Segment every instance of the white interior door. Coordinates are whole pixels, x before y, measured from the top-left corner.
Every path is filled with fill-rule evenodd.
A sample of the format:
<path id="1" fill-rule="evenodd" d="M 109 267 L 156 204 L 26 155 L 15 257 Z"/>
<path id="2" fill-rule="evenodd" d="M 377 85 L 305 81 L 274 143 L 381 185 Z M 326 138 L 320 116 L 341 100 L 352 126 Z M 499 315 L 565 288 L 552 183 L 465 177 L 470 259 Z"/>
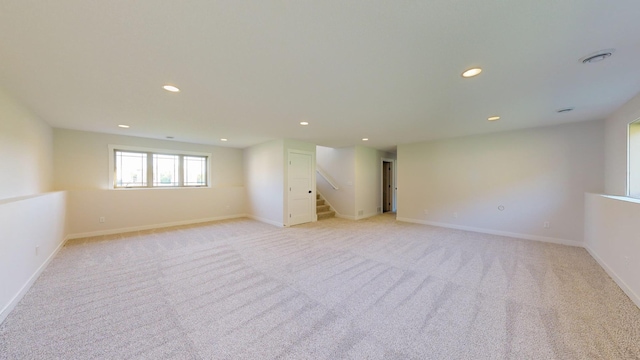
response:
<path id="1" fill-rule="evenodd" d="M 289 218 L 289 225 L 294 225 L 313 221 L 314 213 L 314 192 L 312 178 L 313 180 L 312 155 L 308 153 L 289 152 L 288 174 L 289 194 L 288 198 Z"/>

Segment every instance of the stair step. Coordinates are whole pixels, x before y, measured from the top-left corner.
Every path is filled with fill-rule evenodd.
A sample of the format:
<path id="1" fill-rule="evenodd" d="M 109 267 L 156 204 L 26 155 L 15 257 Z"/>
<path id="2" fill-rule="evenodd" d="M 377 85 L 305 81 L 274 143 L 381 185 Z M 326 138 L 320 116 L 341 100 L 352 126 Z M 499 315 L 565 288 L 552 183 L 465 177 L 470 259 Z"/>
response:
<path id="1" fill-rule="evenodd" d="M 318 213 L 325 212 L 330 210 L 330 206 L 325 204 L 326 205 L 318 205 L 316 208 L 316 212 Z"/>
<path id="2" fill-rule="evenodd" d="M 318 220 L 324 219 L 331 218 L 335 216 L 335 212 L 333 211 L 327 211 L 318 213 L 317 212 L 317 216 Z"/>
<path id="3" fill-rule="evenodd" d="M 316 204 L 317 206 L 322 205 L 326 204 L 325 203 L 325 200 L 317 200 Z"/>

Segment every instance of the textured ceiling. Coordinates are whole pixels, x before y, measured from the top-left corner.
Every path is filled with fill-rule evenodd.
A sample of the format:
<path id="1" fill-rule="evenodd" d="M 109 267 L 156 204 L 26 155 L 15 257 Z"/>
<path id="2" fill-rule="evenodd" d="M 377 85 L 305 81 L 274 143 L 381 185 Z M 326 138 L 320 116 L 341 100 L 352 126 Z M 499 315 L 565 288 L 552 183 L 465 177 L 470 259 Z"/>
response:
<path id="1" fill-rule="evenodd" d="M 175 140 L 238 147 L 244 147 L 275 138 L 292 138 L 334 147 L 362 144 L 361 138 L 368 137 L 367 146 L 388 150 L 399 144 L 442 138 L 604 118 L 640 91 L 640 0 L 568 0 L 510 1 L 498 0 L 362 1 L 205 1 L 129 0 L 113 1 L 63 0 L 0 0 L 0 84 L 54 127 L 158 138 L 173 136 Z M 617 49 L 607 61 L 585 65 L 579 61 L 584 55 L 606 48 Z M 485 70 L 476 78 L 462 79 L 461 71 L 477 65 Z M 161 89 L 167 82 L 183 89 L 175 95 Z M 557 114 L 556 109 L 574 107 L 572 112 Z M 500 121 L 488 122 L 486 117 L 500 115 Z M 298 126 L 299 121 L 310 121 L 310 126 Z M 130 129 L 116 127 L 124 122 Z"/>

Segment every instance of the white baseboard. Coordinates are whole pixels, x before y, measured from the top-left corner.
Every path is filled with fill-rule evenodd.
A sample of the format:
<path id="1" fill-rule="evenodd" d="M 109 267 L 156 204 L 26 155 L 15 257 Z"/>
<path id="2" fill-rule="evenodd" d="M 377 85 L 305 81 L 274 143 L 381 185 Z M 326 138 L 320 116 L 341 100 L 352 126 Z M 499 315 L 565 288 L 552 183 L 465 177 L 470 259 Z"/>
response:
<path id="1" fill-rule="evenodd" d="M 370 213 L 362 215 L 355 217 L 355 220 L 360 220 L 368 218 L 382 214 L 380 213 L 374 212 L 376 213 Z"/>
<path id="2" fill-rule="evenodd" d="M 579 247 L 584 247 L 584 243 L 577 241 L 557 238 L 540 236 L 528 234 L 516 233 L 480 228 L 447 223 L 443 223 L 424 220 L 400 217 L 396 217 L 396 220 L 401 221 L 426 225 L 469 231 L 489 234 L 509 237 L 527 240 L 531 240 L 565 245 Z"/>
<path id="3" fill-rule="evenodd" d="M 616 283 L 631 300 L 640 308 L 640 295 L 635 293 L 626 283 L 622 278 L 618 276 L 616 272 L 600 257 L 598 256 L 596 252 L 591 249 L 588 245 L 583 246 L 589 253 L 598 263 L 605 271 Z"/>
<path id="4" fill-rule="evenodd" d="M 46 268 L 56 255 L 61 249 L 69 238 L 65 237 L 56 248 L 38 268 L 21 288 L 19 291 L 11 300 L 0 312 L 0 325 L 4 321 L 9 314 L 26 294 L 35 282 Z"/>
<path id="5" fill-rule="evenodd" d="M 269 219 L 263 218 L 257 216 L 251 215 L 246 215 L 243 217 L 247 217 L 254 220 L 269 224 L 274 226 L 281 227 L 285 227 L 285 225 Z"/>
<path id="6" fill-rule="evenodd" d="M 66 239 L 73 239 L 89 237 L 124 233 L 129 232 L 146 230 L 185 225 L 230 219 L 248 217 L 246 214 L 236 214 L 234 215 L 228 215 L 215 217 L 180 221 L 156 224 L 121 228 L 89 232 L 81 233 L 69 234 Z"/>
<path id="7" fill-rule="evenodd" d="M 354 216 L 339 214 L 341 213 L 336 212 L 335 217 L 345 219 L 352 220 L 356 220 L 356 217 Z"/>

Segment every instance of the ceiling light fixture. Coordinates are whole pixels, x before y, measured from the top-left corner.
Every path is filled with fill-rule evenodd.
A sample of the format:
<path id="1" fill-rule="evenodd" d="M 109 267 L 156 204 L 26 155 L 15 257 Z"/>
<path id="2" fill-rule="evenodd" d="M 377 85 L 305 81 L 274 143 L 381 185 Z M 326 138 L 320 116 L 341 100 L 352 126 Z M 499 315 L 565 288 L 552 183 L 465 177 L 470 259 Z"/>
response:
<path id="1" fill-rule="evenodd" d="M 555 112 L 559 113 L 562 113 L 569 112 L 574 110 L 574 108 L 562 108 L 564 109 L 560 109 Z"/>
<path id="2" fill-rule="evenodd" d="M 362 138 L 362 141 L 367 141 L 370 139 L 366 138 Z"/>
<path id="3" fill-rule="evenodd" d="M 227 142 L 229 140 L 225 138 L 221 138 L 220 141 L 225 142 Z"/>
<path id="4" fill-rule="evenodd" d="M 584 64 L 593 63 L 594 63 L 602 61 L 606 59 L 612 55 L 615 51 L 615 49 L 604 49 L 590 54 L 586 56 L 579 60 Z"/>
<path id="5" fill-rule="evenodd" d="M 303 121 L 299 123 L 301 124 L 299 125 L 305 126 L 309 125 L 309 123 L 305 121 Z"/>
<path id="6" fill-rule="evenodd" d="M 170 85 L 164 85 L 163 88 L 164 89 L 171 92 L 179 92 L 180 90 L 180 89 L 174 86 Z"/>
<path id="7" fill-rule="evenodd" d="M 490 117 L 486 120 L 491 121 L 495 121 L 500 119 L 500 116 L 493 116 L 491 117 Z"/>
<path id="8" fill-rule="evenodd" d="M 476 76 L 482 72 L 482 69 L 480 68 L 470 68 L 462 73 L 462 77 L 467 78 L 468 78 Z"/>
<path id="9" fill-rule="evenodd" d="M 130 128 L 130 126 L 128 125 L 121 124 L 119 125 L 118 126 L 118 127 L 123 128 Z"/>

